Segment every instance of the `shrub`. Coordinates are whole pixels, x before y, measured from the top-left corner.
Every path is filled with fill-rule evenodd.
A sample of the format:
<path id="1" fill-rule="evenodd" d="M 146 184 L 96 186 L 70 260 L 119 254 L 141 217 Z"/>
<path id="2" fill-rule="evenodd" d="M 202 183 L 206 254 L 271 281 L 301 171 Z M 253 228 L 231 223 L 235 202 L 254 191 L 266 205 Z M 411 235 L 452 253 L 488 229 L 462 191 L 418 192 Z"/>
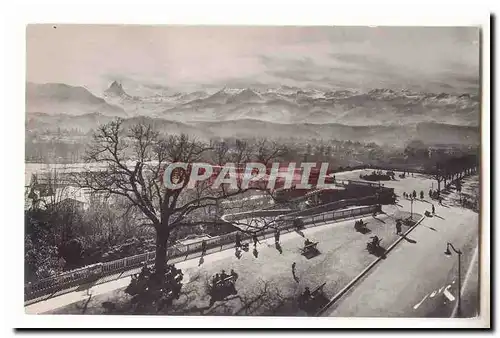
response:
<path id="1" fill-rule="evenodd" d="M 164 307 L 170 307 L 175 299 L 179 299 L 182 286 L 183 275 L 181 270 L 176 268 L 171 264 L 167 264 L 164 275 L 160 276 L 155 272 L 153 267 L 144 266 L 140 273 L 133 276 L 131 282 L 125 292 L 133 297 L 131 302 L 136 305 L 136 310 L 140 310 L 146 308 L 151 307 L 157 311 L 161 311 Z"/>

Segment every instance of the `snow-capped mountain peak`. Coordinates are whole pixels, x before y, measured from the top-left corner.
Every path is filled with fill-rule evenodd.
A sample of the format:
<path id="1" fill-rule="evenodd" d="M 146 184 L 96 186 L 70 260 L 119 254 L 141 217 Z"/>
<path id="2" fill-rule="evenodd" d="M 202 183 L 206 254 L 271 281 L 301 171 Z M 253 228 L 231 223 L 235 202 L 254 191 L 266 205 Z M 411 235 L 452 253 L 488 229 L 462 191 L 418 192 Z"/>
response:
<path id="1" fill-rule="evenodd" d="M 113 97 L 113 96 L 117 97 L 128 98 L 131 96 L 127 94 L 123 88 L 122 84 L 116 81 L 113 81 L 109 87 L 109 88 L 105 90 L 104 94 L 108 97 Z"/>

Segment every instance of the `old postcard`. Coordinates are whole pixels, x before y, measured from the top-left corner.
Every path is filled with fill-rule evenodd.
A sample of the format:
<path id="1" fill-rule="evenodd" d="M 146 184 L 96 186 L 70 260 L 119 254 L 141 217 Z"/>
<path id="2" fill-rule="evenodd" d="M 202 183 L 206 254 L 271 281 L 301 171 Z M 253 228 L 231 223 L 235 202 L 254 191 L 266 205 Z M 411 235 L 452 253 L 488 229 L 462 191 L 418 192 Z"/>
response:
<path id="1" fill-rule="evenodd" d="M 25 170 L 25 265 L 24 308 L 26 314 L 211 316 L 363 317 L 392 318 L 476 318 L 481 315 L 481 226 L 481 179 L 481 28 L 477 26 L 448 27 L 354 26 L 185 26 L 32 24 L 27 27 Z"/>

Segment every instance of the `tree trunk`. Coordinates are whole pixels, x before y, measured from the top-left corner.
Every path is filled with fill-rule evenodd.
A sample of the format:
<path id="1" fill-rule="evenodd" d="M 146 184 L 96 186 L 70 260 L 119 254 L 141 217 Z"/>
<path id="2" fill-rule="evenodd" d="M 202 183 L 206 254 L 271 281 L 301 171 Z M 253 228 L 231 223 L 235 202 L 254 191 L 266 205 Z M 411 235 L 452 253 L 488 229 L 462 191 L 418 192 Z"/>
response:
<path id="1" fill-rule="evenodd" d="M 156 236 L 156 248 L 155 267 L 155 271 L 158 275 L 160 277 L 164 276 L 167 259 L 166 255 L 167 253 L 167 244 L 169 236 L 169 231 L 157 231 Z"/>

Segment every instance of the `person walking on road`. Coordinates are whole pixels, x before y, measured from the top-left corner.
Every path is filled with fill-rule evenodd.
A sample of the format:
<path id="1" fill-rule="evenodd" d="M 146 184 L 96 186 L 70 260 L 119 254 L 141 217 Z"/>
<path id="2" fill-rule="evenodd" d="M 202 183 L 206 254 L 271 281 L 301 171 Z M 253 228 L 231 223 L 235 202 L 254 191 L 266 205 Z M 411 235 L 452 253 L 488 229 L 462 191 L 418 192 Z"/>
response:
<path id="1" fill-rule="evenodd" d="M 203 240 L 202 243 L 202 256 L 206 254 L 207 249 L 207 245 L 205 240 Z"/>
<path id="2" fill-rule="evenodd" d="M 236 233 L 235 243 L 237 248 L 240 248 L 241 246 L 241 236 L 239 232 Z"/>
<path id="3" fill-rule="evenodd" d="M 254 247 L 256 247 L 257 243 L 261 244 L 260 243 L 258 240 L 258 238 L 256 234 L 253 234 L 252 239 L 253 237 Z"/>
<path id="4" fill-rule="evenodd" d="M 296 262 L 293 262 L 292 267 L 292 273 L 294 280 L 298 283 L 299 281 L 296 275 Z"/>
<path id="5" fill-rule="evenodd" d="M 233 278 L 233 281 L 236 281 L 238 278 L 238 274 L 232 269 L 231 268 L 230 274 Z"/>
<path id="6" fill-rule="evenodd" d="M 280 237 L 280 231 L 281 230 L 277 229 L 276 228 L 274 236 L 275 240 L 275 243 L 279 243 Z"/>
<path id="7" fill-rule="evenodd" d="M 396 222 L 396 232 L 399 236 L 401 234 L 402 230 L 401 224 L 401 220 L 398 219 Z"/>

